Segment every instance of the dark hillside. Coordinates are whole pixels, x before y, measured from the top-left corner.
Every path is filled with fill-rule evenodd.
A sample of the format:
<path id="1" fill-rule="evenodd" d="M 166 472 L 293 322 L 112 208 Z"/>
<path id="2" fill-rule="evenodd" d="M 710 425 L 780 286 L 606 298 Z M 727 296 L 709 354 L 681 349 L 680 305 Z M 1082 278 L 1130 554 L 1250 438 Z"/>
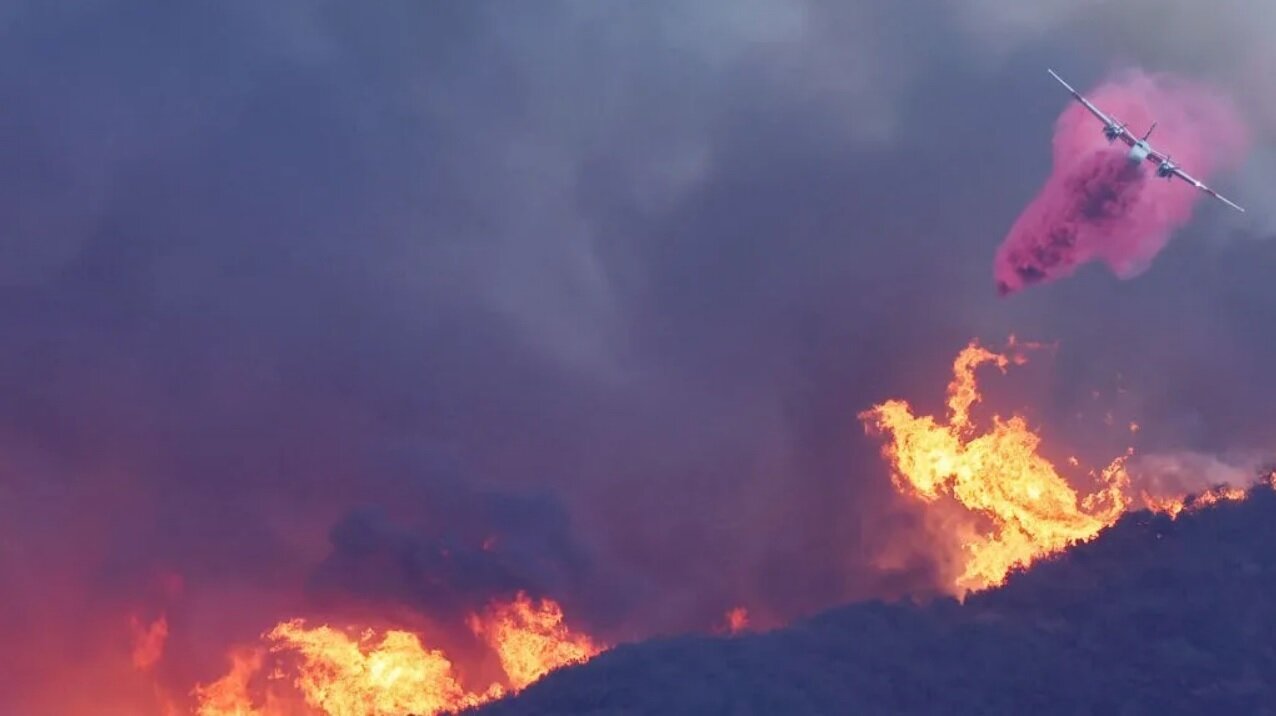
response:
<path id="1" fill-rule="evenodd" d="M 1143 512 L 1130 514 L 1097 539 L 1013 577 L 1005 587 L 971 597 L 963 606 L 951 600 L 921 606 L 868 603 L 843 607 L 771 633 L 732 638 L 687 637 L 622 646 L 582 666 L 553 674 L 514 699 L 487 707 L 481 714 L 953 714 L 1276 714 L 1276 492 L 1260 486 L 1244 502 L 1224 503 L 1172 519 Z"/>

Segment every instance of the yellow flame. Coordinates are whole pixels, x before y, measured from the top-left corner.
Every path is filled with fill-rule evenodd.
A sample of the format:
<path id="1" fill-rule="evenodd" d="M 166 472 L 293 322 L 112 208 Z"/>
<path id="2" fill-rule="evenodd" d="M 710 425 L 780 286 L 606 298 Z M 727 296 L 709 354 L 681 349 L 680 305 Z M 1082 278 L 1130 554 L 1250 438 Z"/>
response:
<path id="1" fill-rule="evenodd" d="M 432 716 L 477 706 L 521 689 L 555 669 L 588 660 L 603 649 L 590 638 L 567 628 L 561 607 L 551 599 L 533 601 L 521 592 L 512 602 L 490 605 L 483 617 L 471 616 L 470 625 L 497 654 L 508 678 L 508 687 L 493 683 L 484 691 L 469 691 L 457 678 L 452 661 L 441 650 L 425 648 L 417 634 L 396 630 L 363 630 L 357 637 L 327 625 L 309 626 L 299 619 L 282 622 L 264 636 L 275 664 L 270 679 L 286 678 L 297 691 L 291 696 L 252 682 L 265 668 L 265 649 L 232 652 L 230 672 L 215 682 L 195 688 L 199 716 L 295 716 L 302 713 L 329 716 Z"/>
<path id="2" fill-rule="evenodd" d="M 550 671 L 572 664 L 585 662 L 603 650 L 586 635 L 573 632 L 564 622 L 564 615 L 558 604 L 546 598 L 534 603 L 526 594 L 519 593 L 512 602 L 491 606 L 484 620 L 474 615 L 470 620 L 471 629 L 486 640 L 489 645 L 498 655 L 511 687 L 517 691 L 534 682 Z"/>
<path id="3" fill-rule="evenodd" d="M 395 630 L 386 631 L 379 640 L 371 630 L 364 631 L 357 640 L 327 625 L 309 628 L 300 619 L 279 624 L 267 637 L 274 642 L 271 650 L 297 652 L 304 659 L 294 682 L 308 704 L 330 716 L 400 716 L 404 714 L 434 714 L 477 705 L 486 699 L 482 696 L 467 692 L 456 679 L 451 662 L 441 651 L 424 648 L 416 634 Z"/>
<path id="4" fill-rule="evenodd" d="M 1077 492 L 1038 451 L 1040 438 L 1021 416 L 993 417 L 988 428 L 981 431 L 971 419 L 971 408 L 981 397 L 975 375 L 976 368 L 989 363 L 1003 371 L 1026 360 L 1012 341 L 1009 354 L 995 353 L 973 342 L 958 354 L 953 366 L 954 377 L 947 390 L 948 420 L 914 415 L 907 401 L 889 400 L 860 415 L 868 430 L 888 437 L 882 452 L 893 467 L 892 481 L 901 492 L 929 504 L 948 497 L 964 510 L 958 536 L 961 570 L 953 580 L 952 588 L 958 595 L 1002 583 L 1010 570 L 1089 539 L 1118 518 L 1130 503 L 1123 457 L 1115 461 L 1101 474 L 1103 488 L 1079 501 Z"/>
<path id="5" fill-rule="evenodd" d="M 1240 501 L 1246 499 L 1248 493 L 1246 488 L 1222 485 L 1204 491 L 1192 496 L 1178 496 L 1158 497 L 1144 493 L 1142 497 L 1145 504 L 1152 511 L 1166 514 L 1175 519 L 1185 511 L 1190 512 L 1225 501 Z"/>
<path id="6" fill-rule="evenodd" d="M 231 665 L 230 671 L 221 678 L 207 685 L 196 686 L 193 694 L 198 702 L 196 716 L 273 716 L 254 707 L 249 688 L 250 682 L 262 665 L 263 653 L 259 650 L 237 650 L 230 655 Z"/>

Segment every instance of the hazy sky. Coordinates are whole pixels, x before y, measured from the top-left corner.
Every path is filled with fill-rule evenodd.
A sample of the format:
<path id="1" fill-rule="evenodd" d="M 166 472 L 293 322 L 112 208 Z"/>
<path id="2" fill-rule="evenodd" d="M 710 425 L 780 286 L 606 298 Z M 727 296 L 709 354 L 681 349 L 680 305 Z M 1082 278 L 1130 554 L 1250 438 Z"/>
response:
<path id="1" fill-rule="evenodd" d="M 9 2 L 0 3 L 0 582 L 0 632 L 41 643 L 51 659 L 86 630 L 105 631 L 135 605 L 175 612 L 173 650 L 188 650 L 200 677 L 217 668 L 225 638 L 249 635 L 336 590 L 344 601 L 421 607 L 523 584 L 552 593 L 612 639 L 703 627 L 736 602 L 779 620 L 852 599 L 926 588 L 926 559 L 896 575 L 872 568 L 882 545 L 910 531 L 910 518 L 855 414 L 887 396 L 937 406 L 952 357 L 972 336 L 996 343 L 1011 333 L 1059 344 L 1006 399 L 1072 452 L 1104 460 L 1125 444 L 1100 423 L 1109 408 L 1143 423 L 1140 449 L 1216 453 L 1273 444 L 1276 305 L 1270 171 L 1276 110 L 1269 78 L 1276 10 L 1270 2 L 1014 2 L 1007 0 L 596 2 Z M 1243 171 L 1210 182 L 1252 211 L 1241 217 L 1206 203 L 1145 274 L 1126 282 L 1091 264 L 1069 280 L 998 300 L 990 268 L 997 244 L 1048 173 L 1053 123 L 1068 99 L 1044 71 L 1049 65 L 1082 89 L 1123 65 L 1188 74 L 1233 96 L 1252 125 L 1257 151 Z M 473 547 L 491 532 L 508 538 L 497 562 L 451 569 L 449 594 L 419 593 L 417 557 L 440 541 Z M 21 683 L 41 661 L 0 646 L 0 672 Z M 185 578 L 179 603 L 154 594 L 161 574 Z M 387 553 L 403 575 L 375 567 Z"/>

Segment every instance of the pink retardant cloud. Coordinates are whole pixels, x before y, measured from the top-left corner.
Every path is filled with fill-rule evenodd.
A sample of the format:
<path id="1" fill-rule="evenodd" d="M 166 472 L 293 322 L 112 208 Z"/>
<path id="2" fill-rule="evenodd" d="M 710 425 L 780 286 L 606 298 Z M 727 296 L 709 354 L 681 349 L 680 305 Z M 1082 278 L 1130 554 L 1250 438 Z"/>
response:
<path id="1" fill-rule="evenodd" d="M 1202 198 L 1214 201 L 1179 179 L 1168 181 L 1155 176 L 1155 164 L 1132 165 L 1126 158 L 1127 146 L 1119 141 L 1109 145 L 1102 132 L 1103 124 L 1056 86 L 1070 103 L 1057 121 L 1053 143 L 1053 169 L 1042 190 L 1017 219 L 996 254 L 993 273 L 1001 296 L 1035 285 L 1071 275 L 1079 265 L 1101 259 L 1119 278 L 1129 278 L 1143 271 L 1168 242 L 1172 232 L 1189 220 L 1194 204 Z M 1111 117 L 1126 123 L 1135 136 L 1142 136 L 1155 119 L 1158 124 L 1149 142 L 1197 179 L 1207 183 L 1220 171 L 1238 165 L 1249 143 L 1249 132 L 1231 101 L 1205 84 L 1163 74 L 1150 74 L 1135 70 L 1121 73 L 1084 95 Z"/>

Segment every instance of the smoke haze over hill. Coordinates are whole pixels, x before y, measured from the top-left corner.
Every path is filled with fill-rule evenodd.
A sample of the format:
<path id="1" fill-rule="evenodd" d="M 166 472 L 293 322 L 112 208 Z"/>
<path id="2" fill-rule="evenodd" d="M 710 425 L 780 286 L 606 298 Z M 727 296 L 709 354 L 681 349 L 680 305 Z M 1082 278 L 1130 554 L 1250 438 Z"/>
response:
<path id="1" fill-rule="evenodd" d="M 1220 504 L 1176 519 L 1144 512 L 1129 514 L 1097 539 L 1014 576 L 1006 586 L 971 597 L 963 604 L 945 600 L 925 605 L 870 603 L 842 607 L 771 633 L 731 638 L 687 637 L 618 648 L 588 664 L 554 674 L 519 697 L 478 711 L 486 716 L 538 713 L 601 714 L 787 713 L 933 714 L 942 713 L 1021 714 L 1123 713 L 1128 714 L 1273 713 L 1276 694 L 1267 675 L 1276 665 L 1270 645 L 1276 626 L 1276 612 L 1267 596 L 1276 585 L 1276 564 L 1269 547 L 1276 539 L 1276 495 L 1265 485 L 1254 489 L 1247 501 Z"/>
<path id="2" fill-rule="evenodd" d="M 0 3 L 0 590 L 0 713 L 154 715 L 191 709 L 193 687 L 225 676 L 231 653 L 292 618 L 424 633 L 465 658 L 480 647 L 466 613 L 523 592 L 561 604 L 568 625 L 605 645 L 709 629 L 740 607 L 758 629 L 778 626 L 851 601 L 943 591 L 917 507 L 901 497 L 856 414 L 889 397 L 933 400 L 960 345 L 1017 333 L 1063 347 L 988 401 L 1004 410 L 1023 408 L 1051 450 L 1094 464 L 1124 450 L 1128 432 L 1110 427 L 1137 421 L 1139 454 L 1243 455 L 1276 445 L 1275 302 L 1269 283 L 1276 256 L 1264 160 L 1276 145 L 1270 4 L 1241 0 L 1121 4 L 1039 2 L 1013 13 L 987 0 L 546 2 L 176 3 L 153 0 Z M 1086 88 L 1128 65 L 1192 78 L 1231 98 L 1252 129 L 1252 157 L 1213 185 L 1253 210 L 1243 219 L 1204 209 L 1183 225 L 1136 282 L 1084 265 L 1072 277 L 997 302 L 988 265 L 1016 217 L 1048 176 L 1053 123 L 1066 105 L 1046 66 Z M 487 653 L 456 664 L 480 691 L 500 668 Z"/>

